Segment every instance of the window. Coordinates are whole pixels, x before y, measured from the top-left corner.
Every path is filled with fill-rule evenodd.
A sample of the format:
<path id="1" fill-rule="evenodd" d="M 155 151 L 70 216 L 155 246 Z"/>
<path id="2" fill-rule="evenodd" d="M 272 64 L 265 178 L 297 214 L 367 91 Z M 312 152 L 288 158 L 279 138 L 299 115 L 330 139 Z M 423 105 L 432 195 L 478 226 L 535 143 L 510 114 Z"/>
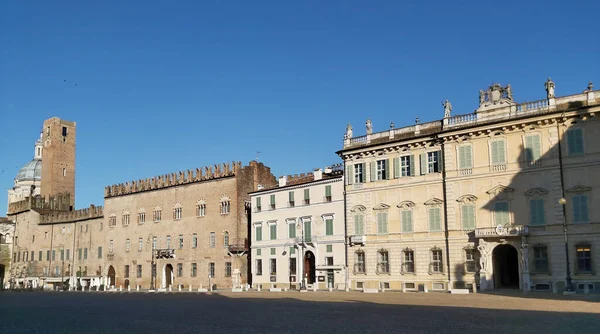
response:
<path id="1" fill-rule="evenodd" d="M 82 248 L 80 248 L 76 251 L 78 251 L 78 260 L 82 260 L 82 253 L 83 255 L 82 250 Z M 47 262 L 49 259 L 50 255 L 50 251 L 47 251 Z"/>
<path id="2" fill-rule="evenodd" d="M 110 240 L 109 243 L 109 254 L 113 254 L 114 252 L 114 240 Z"/>
<path id="3" fill-rule="evenodd" d="M 206 204 L 205 204 L 202 203 L 197 205 L 197 217 L 204 217 L 206 214 Z"/>
<path id="4" fill-rule="evenodd" d="M 231 262 L 226 262 L 225 265 L 225 277 L 231 277 L 232 269 Z"/>
<path id="5" fill-rule="evenodd" d="M 143 240 L 142 238 L 138 238 L 138 252 L 141 252 L 143 247 Z"/>
<path id="6" fill-rule="evenodd" d="M 567 136 L 567 141 L 568 155 L 574 155 L 583 153 L 583 132 L 581 128 L 574 129 L 570 129 L 566 132 Z"/>
<path id="7" fill-rule="evenodd" d="M 533 225 L 539 226 L 540 225 L 545 225 L 545 218 L 544 201 L 545 200 L 537 198 L 539 199 L 531 199 L 529 200 L 530 208 L 530 224 Z"/>
<path id="8" fill-rule="evenodd" d="M 295 247 L 291 246 L 293 247 L 290 247 L 290 255 L 294 255 L 296 252 L 296 251 Z"/>
<path id="9" fill-rule="evenodd" d="M 210 232 L 210 237 L 209 241 L 210 245 L 210 248 L 215 248 L 216 246 L 216 236 L 215 232 Z"/>
<path id="10" fill-rule="evenodd" d="M 573 206 L 572 204 L 573 215 L 573 219 L 575 223 L 583 223 L 588 222 L 589 217 L 588 216 L 588 212 L 587 195 L 583 194 L 580 194 L 572 196 Z"/>
<path id="11" fill-rule="evenodd" d="M 591 247 L 588 245 L 581 245 L 576 247 L 577 267 L 577 273 L 586 273 L 592 271 L 591 252 Z"/>
<path id="12" fill-rule="evenodd" d="M 167 249 L 171 249 L 171 237 L 172 236 L 168 235 L 166 237 L 166 247 Z"/>
<path id="13" fill-rule="evenodd" d="M 443 270 L 442 251 L 439 249 L 432 249 L 431 252 L 431 260 L 430 269 L 432 273 L 439 273 L 443 272 Z"/>
<path id="14" fill-rule="evenodd" d="M 70 249 L 67 249 L 66 252 L 66 259 L 69 260 L 70 260 Z M 103 248 L 99 247 L 99 257 L 100 259 L 102 254 L 101 253 L 102 249 Z M 41 252 L 40 250 L 39 257 L 40 262 L 41 260 Z M 33 260 L 33 256 L 32 254 L 32 258 Z"/>
<path id="15" fill-rule="evenodd" d="M 84 248 L 84 260 L 87 260 L 88 250 L 88 248 Z M 53 261 L 54 259 L 54 250 L 53 252 Z"/>
<path id="16" fill-rule="evenodd" d="M 462 205 L 461 210 L 462 215 L 461 216 L 463 229 L 474 229 L 475 227 L 475 207 L 472 203 L 467 205 Z"/>
<path id="17" fill-rule="evenodd" d="M 130 265 L 129 267 L 129 265 L 125 265 L 124 268 L 124 276 L 125 278 L 129 278 Z"/>
<path id="18" fill-rule="evenodd" d="M 43 257 L 42 253 L 43 254 L 42 250 L 41 252 L 40 250 L 38 253 L 38 261 L 42 261 Z"/>
<path id="19" fill-rule="evenodd" d="M 158 248 L 157 246 L 158 244 L 158 238 L 155 236 L 153 236 L 152 239 L 152 250 L 154 250 Z M 140 239 L 140 251 L 141 249 L 141 237 Z"/>
<path id="20" fill-rule="evenodd" d="M 334 264 L 334 257 L 330 256 L 332 257 L 326 257 L 325 260 L 325 265 L 329 266 L 333 266 Z"/>
<path id="21" fill-rule="evenodd" d="M 388 160 L 378 160 L 372 164 L 372 169 L 374 166 L 374 170 L 372 172 L 372 181 L 377 180 L 384 180 L 389 178 L 388 165 Z"/>
<path id="22" fill-rule="evenodd" d="M 294 195 L 294 191 L 289 191 L 288 194 L 288 199 L 289 207 L 294 207 L 295 205 Z"/>
<path id="23" fill-rule="evenodd" d="M 470 249 L 465 249 L 465 270 L 468 272 L 476 272 L 477 270 L 476 259 L 475 261 L 476 250 L 474 249 L 468 248 Z"/>
<path id="24" fill-rule="evenodd" d="M 182 208 L 180 207 L 175 207 L 173 211 L 173 219 L 176 220 L 181 220 L 182 218 Z"/>
<path id="25" fill-rule="evenodd" d="M 508 202 L 495 202 L 494 205 L 494 213 L 495 225 L 501 225 L 503 226 L 509 223 L 509 215 Z"/>
<path id="26" fill-rule="evenodd" d="M 259 249 L 256 249 L 256 252 L 257 256 L 261 256 L 262 255 L 262 251 L 259 247 Z"/>
<path id="27" fill-rule="evenodd" d="M 261 276 L 262 274 L 262 259 L 257 259 L 256 262 L 256 274 L 257 276 Z"/>
<path id="28" fill-rule="evenodd" d="M 262 208 L 261 201 L 261 197 L 257 197 L 256 200 L 256 211 L 259 212 L 260 212 Z"/>
<path id="29" fill-rule="evenodd" d="M 527 161 L 531 162 L 532 161 L 537 161 L 541 156 L 541 149 L 540 136 L 538 135 L 529 135 L 525 137 L 525 145 L 526 157 Z"/>
<path id="30" fill-rule="evenodd" d="M 362 251 L 357 251 L 355 254 L 355 263 L 354 272 L 363 274 L 366 272 L 365 253 Z"/>
<path id="31" fill-rule="evenodd" d="M 221 200 L 220 206 L 221 214 L 229 214 L 230 212 L 230 201 L 228 200 L 223 200 L 222 202 Z"/>
<path id="32" fill-rule="evenodd" d="M 197 277 L 197 263 L 192 263 L 191 266 L 191 277 Z"/>
<path id="33" fill-rule="evenodd" d="M 388 251 L 386 250 L 382 250 L 378 251 L 378 256 L 377 273 L 389 273 L 389 258 Z"/>
<path id="34" fill-rule="evenodd" d="M 129 252 L 130 250 L 130 239 L 126 239 L 126 252 Z"/>
<path id="35" fill-rule="evenodd" d="M 276 255 L 276 248 L 270 248 L 270 254 L 272 255 Z"/>
<path id="36" fill-rule="evenodd" d="M 548 257 L 547 246 L 543 245 L 538 245 L 540 246 L 535 246 L 533 247 L 534 259 L 534 268 L 535 272 L 542 273 L 548 273 L 549 266 L 548 265 Z"/>
<path id="37" fill-rule="evenodd" d="M 310 189 L 304 189 L 304 203 L 305 205 L 309 205 L 310 203 Z"/>
<path id="38" fill-rule="evenodd" d="M 257 226 L 255 227 L 256 231 L 255 235 L 256 237 L 256 241 L 262 241 L 262 226 Z"/>
<path id="39" fill-rule="evenodd" d="M 224 247 L 228 247 L 229 245 L 229 232 L 225 231 L 223 235 L 223 243 Z"/>
<path id="40" fill-rule="evenodd" d="M 402 232 L 407 233 L 413 232 L 412 214 L 412 210 L 402 210 L 401 212 L 402 226 Z"/>
<path id="41" fill-rule="evenodd" d="M 313 241 L 312 240 L 312 232 L 311 230 L 312 224 L 311 220 L 307 219 L 305 220 L 304 221 L 304 241 L 309 242 Z"/>
<path id="42" fill-rule="evenodd" d="M 421 169 L 421 176 L 429 173 L 437 173 L 441 172 L 442 168 L 440 161 L 441 152 L 438 151 L 423 153 L 420 155 Z"/>
<path id="43" fill-rule="evenodd" d="M 354 218 L 354 231 L 355 235 L 364 235 L 364 216 L 362 215 L 355 215 Z"/>
<path id="44" fill-rule="evenodd" d="M 62 129 L 62 135 L 63 137 L 67 136 L 68 130 L 66 129 L 68 128 L 63 126 Z"/>
<path id="45" fill-rule="evenodd" d="M 102 259 L 102 246 L 99 246 L 98 249 L 98 259 Z M 69 256 L 69 250 L 67 250 L 67 259 Z"/>
<path id="46" fill-rule="evenodd" d="M 47 239 L 48 233 L 49 232 L 44 232 L 44 239 Z M 15 242 L 16 240 L 17 236 L 16 238 L 15 236 Z"/>
<path id="47" fill-rule="evenodd" d="M 128 226 L 130 221 L 130 215 L 128 212 L 127 214 L 123 214 L 122 217 L 122 225 L 124 226 Z M 87 230 L 87 226 L 86 224 L 86 228 Z"/>
<path id="48" fill-rule="evenodd" d="M 414 251 L 409 249 L 405 249 L 403 252 L 403 256 L 402 273 L 413 273 L 415 272 L 414 259 Z"/>
<path id="49" fill-rule="evenodd" d="M 273 223 L 269 226 L 270 230 L 270 240 L 274 240 L 277 239 L 277 227 L 275 223 Z"/>
<path id="50" fill-rule="evenodd" d="M 395 167 L 395 178 L 410 176 L 414 175 L 414 156 L 402 156 L 404 157 L 396 158 L 394 163 Z"/>
<path id="51" fill-rule="evenodd" d="M 327 202 L 331 202 L 332 200 L 332 192 L 331 185 L 327 185 L 325 188 L 325 201 Z"/>
<path id="52" fill-rule="evenodd" d="M 66 174 L 66 168 L 63 168 L 62 171 L 63 177 L 66 177 L 67 172 Z"/>
<path id="53" fill-rule="evenodd" d="M 178 277 L 182 277 L 183 275 L 183 265 L 182 263 L 178 263 L 177 266 L 177 275 Z"/>
<path id="54" fill-rule="evenodd" d="M 325 220 L 325 229 L 326 235 L 332 235 L 334 234 L 333 227 L 333 218 L 329 218 Z"/>
<path id="55" fill-rule="evenodd" d="M 472 147 L 469 145 L 467 146 L 462 146 L 458 147 L 458 158 L 459 164 L 458 168 L 461 169 L 468 169 L 473 167 L 472 151 Z"/>
<path id="56" fill-rule="evenodd" d="M 290 275 L 296 275 L 297 273 L 297 265 L 296 258 L 290 258 L 290 266 L 289 271 L 290 269 Z"/>
<path id="57" fill-rule="evenodd" d="M 364 183 L 365 181 L 364 175 L 365 171 L 365 165 L 364 163 L 360 163 L 358 164 L 354 164 L 354 171 L 353 175 L 354 179 L 354 183 Z M 352 174 L 349 174 L 349 177 L 352 177 Z"/>
<path id="58" fill-rule="evenodd" d="M 63 253 L 65 253 L 64 249 L 61 249 L 60 252 L 60 257 L 61 261 L 64 261 L 65 260 L 64 256 L 65 254 Z M 25 261 L 27 261 L 26 258 Z M 25 254 L 27 254 L 26 252 Z"/>
<path id="59" fill-rule="evenodd" d="M 277 263 L 276 259 L 270 259 L 270 275 L 276 275 L 277 273 L 277 269 L 276 265 Z"/>
<path id="60" fill-rule="evenodd" d="M 138 224 L 142 224 L 145 223 L 145 212 L 139 212 L 138 215 Z"/>
<path id="61" fill-rule="evenodd" d="M 192 248 L 197 248 L 198 244 L 198 238 L 197 233 L 193 233 L 192 238 Z"/>
<path id="62" fill-rule="evenodd" d="M 179 249 L 183 249 L 184 245 L 184 238 L 183 234 L 180 234 L 179 237 Z"/>
<path id="63" fill-rule="evenodd" d="M 277 209 L 276 208 L 275 195 L 273 194 L 274 195 L 270 195 L 270 206 L 271 210 Z"/>
<path id="64" fill-rule="evenodd" d="M 441 211 L 439 207 L 433 207 L 428 209 L 429 223 L 429 230 L 432 231 L 441 231 Z"/>
<path id="65" fill-rule="evenodd" d="M 210 264 L 209 262 L 209 273 L 210 277 L 215 277 L 215 263 L 211 262 Z"/>
<path id="66" fill-rule="evenodd" d="M 491 159 L 492 165 L 499 165 L 504 164 L 506 163 L 505 148 L 505 144 L 504 140 L 496 140 L 491 142 Z"/>
<path id="67" fill-rule="evenodd" d="M 388 229 L 387 212 L 378 212 L 376 216 L 377 218 L 377 230 L 378 234 L 386 234 L 388 233 Z"/>
<path id="68" fill-rule="evenodd" d="M 291 238 L 295 238 L 296 236 L 296 226 L 295 221 L 291 220 L 293 221 L 288 221 L 288 237 Z"/>
<path id="69" fill-rule="evenodd" d="M 141 278 L 142 276 L 142 265 L 137 265 L 137 278 Z"/>
<path id="70" fill-rule="evenodd" d="M 108 223 L 109 227 L 113 227 L 116 226 L 116 215 L 113 215 L 109 216 L 109 221 Z"/>
<path id="71" fill-rule="evenodd" d="M 162 217 L 162 211 L 157 209 L 156 208 L 153 212 L 153 221 L 156 222 L 160 222 Z"/>
<path id="72" fill-rule="evenodd" d="M 333 252 L 333 248 L 332 245 L 326 245 L 326 252 Z"/>

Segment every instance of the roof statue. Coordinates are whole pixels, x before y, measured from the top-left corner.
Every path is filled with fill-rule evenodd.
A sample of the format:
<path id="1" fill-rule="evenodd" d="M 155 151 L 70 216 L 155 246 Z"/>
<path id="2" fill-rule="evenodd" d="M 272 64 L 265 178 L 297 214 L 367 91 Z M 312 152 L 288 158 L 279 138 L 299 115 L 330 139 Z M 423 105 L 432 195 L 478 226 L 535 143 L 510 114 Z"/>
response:
<path id="1" fill-rule="evenodd" d="M 588 85 L 587 89 L 588 87 L 588 91 L 593 91 L 593 85 L 592 81 L 589 81 Z"/>
<path id="2" fill-rule="evenodd" d="M 549 77 L 545 84 L 545 88 L 547 92 L 547 98 L 554 98 L 555 84 L 550 77 Z"/>
<path id="3" fill-rule="evenodd" d="M 345 139 L 351 139 L 353 135 L 353 129 L 350 123 L 349 122 L 346 128 Z"/>
<path id="4" fill-rule="evenodd" d="M 442 102 L 442 104 L 444 108 L 444 118 L 449 118 L 451 114 L 452 108 L 452 106 L 448 99 L 446 99 L 446 100 Z"/>
<path id="5" fill-rule="evenodd" d="M 370 119 L 367 119 L 366 124 L 366 131 L 367 135 L 373 134 L 372 133 L 372 124 Z"/>
<path id="6" fill-rule="evenodd" d="M 479 90 L 479 107 L 477 111 L 481 111 L 488 110 L 515 104 L 513 97 L 513 92 L 510 84 L 504 87 L 503 87 L 498 83 L 494 83 L 486 90 Z"/>

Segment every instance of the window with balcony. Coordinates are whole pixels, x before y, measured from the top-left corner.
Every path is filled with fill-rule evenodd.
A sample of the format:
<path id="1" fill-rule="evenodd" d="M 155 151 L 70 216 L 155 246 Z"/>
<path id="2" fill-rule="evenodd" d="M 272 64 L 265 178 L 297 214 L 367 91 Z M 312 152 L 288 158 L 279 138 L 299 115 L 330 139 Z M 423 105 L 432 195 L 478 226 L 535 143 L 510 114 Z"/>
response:
<path id="1" fill-rule="evenodd" d="M 549 273 L 548 250 L 546 245 L 538 245 L 533 247 L 534 263 L 534 271 L 537 273 Z"/>
<path id="2" fill-rule="evenodd" d="M 362 215 L 354 215 L 354 234 L 357 235 L 363 235 L 365 234 L 364 227 L 364 216 Z"/>
<path id="3" fill-rule="evenodd" d="M 379 274 L 389 274 L 389 255 L 387 250 L 382 249 L 378 251 L 378 255 L 377 272 Z"/>
<path id="4" fill-rule="evenodd" d="M 355 257 L 354 272 L 357 274 L 365 274 L 366 272 L 366 268 L 365 255 L 364 251 L 360 250 L 355 252 Z"/>

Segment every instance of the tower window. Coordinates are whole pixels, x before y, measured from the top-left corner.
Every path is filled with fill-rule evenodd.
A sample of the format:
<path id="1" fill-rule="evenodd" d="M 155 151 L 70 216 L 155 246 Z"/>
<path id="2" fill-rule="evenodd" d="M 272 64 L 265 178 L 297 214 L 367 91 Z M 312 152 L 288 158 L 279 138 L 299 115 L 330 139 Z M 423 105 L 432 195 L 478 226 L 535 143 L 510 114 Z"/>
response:
<path id="1" fill-rule="evenodd" d="M 66 168 L 63 168 L 62 174 L 63 172 L 63 177 L 66 176 Z"/>
<path id="2" fill-rule="evenodd" d="M 66 129 L 68 128 L 63 126 L 62 129 L 62 136 L 67 136 L 68 130 Z"/>

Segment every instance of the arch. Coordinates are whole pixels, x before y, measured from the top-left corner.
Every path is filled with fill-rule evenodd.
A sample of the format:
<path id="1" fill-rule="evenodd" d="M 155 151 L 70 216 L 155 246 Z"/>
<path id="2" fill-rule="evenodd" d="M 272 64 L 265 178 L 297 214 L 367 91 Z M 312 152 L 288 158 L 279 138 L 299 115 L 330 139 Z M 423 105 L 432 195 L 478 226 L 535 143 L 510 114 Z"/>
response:
<path id="1" fill-rule="evenodd" d="M 142 207 L 143 208 L 139 208 L 137 212 L 140 213 L 145 213 L 146 211 L 146 209 Z"/>
<path id="2" fill-rule="evenodd" d="M 111 264 L 108 269 L 108 287 L 115 286 L 116 286 L 116 273 L 115 269 Z"/>
<path id="3" fill-rule="evenodd" d="M 519 258 L 517 249 L 513 246 L 509 244 L 496 245 L 492 251 L 493 276 L 494 286 L 496 289 L 503 288 L 519 288 Z"/>
<path id="4" fill-rule="evenodd" d="M 220 202 L 224 202 L 229 201 L 231 200 L 229 196 L 227 195 L 222 195 L 220 199 Z"/>
<path id="5" fill-rule="evenodd" d="M 304 257 L 304 279 L 306 280 L 306 284 L 311 284 L 315 283 L 316 275 L 315 257 L 313 252 L 311 251 L 306 251 Z"/>
<path id="6" fill-rule="evenodd" d="M 197 206 L 204 205 L 206 205 L 206 200 L 204 199 L 199 199 L 196 203 Z"/>
<path id="7" fill-rule="evenodd" d="M 162 287 L 166 289 L 173 285 L 174 281 L 174 273 L 173 266 L 169 263 L 164 266 L 163 271 L 163 282 Z"/>

